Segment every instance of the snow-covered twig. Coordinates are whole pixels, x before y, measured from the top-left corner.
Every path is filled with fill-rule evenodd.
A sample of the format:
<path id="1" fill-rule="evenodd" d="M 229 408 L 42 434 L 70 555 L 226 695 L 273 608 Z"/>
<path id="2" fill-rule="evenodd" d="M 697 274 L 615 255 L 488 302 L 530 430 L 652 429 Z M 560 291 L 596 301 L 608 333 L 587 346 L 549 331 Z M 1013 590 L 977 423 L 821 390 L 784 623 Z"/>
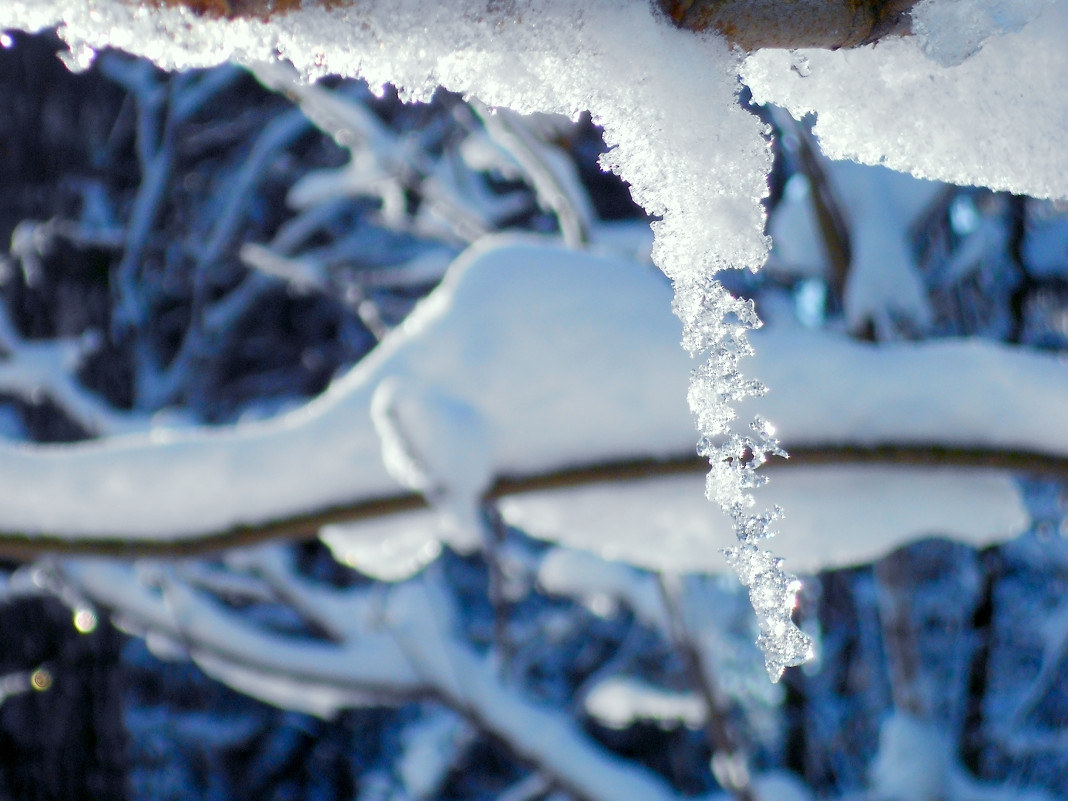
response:
<path id="1" fill-rule="evenodd" d="M 563 240 L 569 247 L 582 248 L 589 243 L 590 229 L 596 216 L 578 177 L 573 164 L 567 159 L 536 138 L 520 115 L 506 108 L 490 109 L 478 102 L 472 102 L 491 140 L 514 159 L 533 187 L 540 203 L 544 204 L 557 218 Z"/>
<path id="2" fill-rule="evenodd" d="M 685 665 L 692 688 L 701 698 L 704 715 L 703 727 L 712 755 L 711 766 L 717 781 L 737 801 L 760 801 L 751 782 L 747 755 L 741 741 L 730 720 L 730 703 L 720 688 L 707 662 L 703 657 L 687 627 L 683 610 L 683 586 L 678 576 L 661 573 L 657 576 L 674 646 Z"/>
<path id="3" fill-rule="evenodd" d="M 175 402 L 197 358 L 216 345 L 212 341 L 227 321 L 218 315 L 208 318 L 208 310 L 214 304 L 211 295 L 211 274 L 218 266 L 234 239 L 255 187 L 265 177 L 267 164 L 309 129 L 309 122 L 299 110 L 293 110 L 274 119 L 264 128 L 233 182 L 228 185 L 228 192 L 220 214 L 197 258 L 193 276 L 193 298 L 190 323 L 177 353 L 163 369 L 151 353 L 142 348 L 145 358 L 141 358 L 136 377 L 138 404 L 141 408 L 155 409 Z M 205 324 L 209 318 L 219 329 L 208 330 Z M 249 291 L 242 284 L 237 291 Z"/>
<path id="4" fill-rule="evenodd" d="M 80 384 L 75 376 L 82 362 L 98 345 L 92 334 L 74 338 L 34 341 L 24 339 L 17 330 L 8 312 L 6 303 L 0 298 L 0 392 L 34 403 L 45 397 L 53 401 L 64 414 L 90 436 L 108 436 L 142 430 L 148 427 L 150 421 L 142 415 L 117 410 Z"/>
<path id="5" fill-rule="evenodd" d="M 385 602 L 378 609 L 367 591 L 321 589 L 316 604 L 327 600 L 333 621 L 344 613 L 343 642 L 297 640 L 263 630 L 239 614 L 226 611 L 170 574 L 164 582 L 162 594 L 138 582 L 131 568 L 103 561 L 63 562 L 61 575 L 94 601 L 149 630 L 158 630 L 185 643 L 191 654 L 222 680 L 233 679 L 241 689 L 277 703 L 289 698 L 297 683 L 306 683 L 320 700 L 329 697 L 344 705 L 376 699 L 378 703 L 429 696 L 457 711 L 476 725 L 506 743 L 519 758 L 530 763 L 549 780 L 585 801 L 617 801 L 622 797 L 653 801 L 677 801 L 678 797 L 661 779 L 607 752 L 558 711 L 533 703 L 500 681 L 493 666 L 462 643 L 451 633 L 452 617 L 443 588 L 427 576 L 376 595 Z M 272 570 L 293 570 L 274 561 Z"/>
<path id="6" fill-rule="evenodd" d="M 382 212 L 394 227 L 402 228 L 405 217 L 403 190 L 412 191 L 421 197 L 461 242 L 473 242 L 490 232 L 491 226 L 464 196 L 452 191 L 441 180 L 435 180 L 431 167 L 412 142 L 399 137 L 361 103 L 316 85 L 301 82 L 296 72 L 286 64 L 265 63 L 252 66 L 253 73 L 264 86 L 292 97 L 311 121 L 351 153 L 350 164 L 338 170 L 323 171 L 309 175 L 290 192 L 289 202 L 297 208 L 305 208 L 345 196 L 376 196 L 383 202 Z"/>

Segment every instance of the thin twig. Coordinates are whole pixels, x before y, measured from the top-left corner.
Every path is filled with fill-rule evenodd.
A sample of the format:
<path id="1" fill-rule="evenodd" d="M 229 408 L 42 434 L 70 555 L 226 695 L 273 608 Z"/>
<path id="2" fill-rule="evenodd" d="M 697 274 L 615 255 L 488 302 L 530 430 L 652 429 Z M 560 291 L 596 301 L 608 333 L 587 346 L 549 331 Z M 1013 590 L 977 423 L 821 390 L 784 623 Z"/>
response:
<path id="1" fill-rule="evenodd" d="M 494 642 L 498 655 L 499 674 L 502 682 L 507 683 L 508 673 L 513 657 L 513 648 L 508 632 L 508 605 L 504 591 L 504 574 L 501 562 L 501 548 L 506 538 L 506 526 L 503 519 L 492 500 L 487 500 L 483 505 L 483 523 L 482 527 L 483 551 L 489 574 L 488 595 L 494 615 Z"/>
<path id="2" fill-rule="evenodd" d="M 731 707 L 730 702 L 718 685 L 711 668 L 701 654 L 686 625 L 682 599 L 682 589 L 679 577 L 661 572 L 657 574 L 658 584 L 668 617 L 675 648 L 684 663 L 691 685 L 701 698 L 705 708 L 704 733 L 712 754 L 711 766 L 717 782 L 737 801 L 759 801 L 751 782 L 744 746 L 730 721 Z"/>

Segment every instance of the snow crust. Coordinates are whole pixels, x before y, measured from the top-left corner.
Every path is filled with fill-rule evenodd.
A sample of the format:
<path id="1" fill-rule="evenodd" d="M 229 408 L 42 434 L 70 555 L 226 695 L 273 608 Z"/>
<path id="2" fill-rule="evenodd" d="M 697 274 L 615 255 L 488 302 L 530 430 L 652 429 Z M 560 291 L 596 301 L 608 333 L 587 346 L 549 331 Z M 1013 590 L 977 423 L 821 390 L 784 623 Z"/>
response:
<path id="1" fill-rule="evenodd" d="M 836 51 L 760 51 L 748 57 L 741 71 L 756 100 L 784 106 L 798 119 L 807 114 L 816 114 L 815 132 L 825 153 L 832 158 L 879 164 L 921 177 L 1051 198 L 1068 198 L 1068 151 L 1064 146 L 1064 132 L 1068 127 L 1068 94 L 1061 78 L 1068 69 L 1068 4 L 1064 0 L 1000 3 L 992 0 L 924 4 L 918 11 L 921 26 L 928 26 L 925 36 L 883 40 L 874 46 Z M 979 50 L 958 65 L 946 67 L 924 53 L 951 62 L 974 50 L 986 35 L 1014 28 L 1033 17 L 1021 30 L 986 39 Z M 961 17 L 959 24 L 935 16 Z"/>

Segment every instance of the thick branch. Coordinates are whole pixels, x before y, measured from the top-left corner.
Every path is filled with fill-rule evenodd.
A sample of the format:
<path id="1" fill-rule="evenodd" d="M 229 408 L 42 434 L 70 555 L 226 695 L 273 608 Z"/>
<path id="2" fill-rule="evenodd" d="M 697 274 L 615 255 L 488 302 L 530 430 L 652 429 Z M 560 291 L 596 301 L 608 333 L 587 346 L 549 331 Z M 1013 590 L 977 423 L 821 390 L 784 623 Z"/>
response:
<path id="1" fill-rule="evenodd" d="M 182 558 L 273 541 L 294 541 L 314 537 L 323 526 L 350 523 L 427 507 L 424 499 L 411 493 L 362 499 L 351 504 L 275 520 L 271 522 L 191 535 L 182 539 L 165 540 L 91 536 L 67 536 L 55 532 L 28 534 L 20 531 L 0 530 L 0 558 L 28 562 L 47 553 L 88 554 L 103 556 Z M 792 449 L 790 461 L 774 459 L 768 464 L 772 470 L 823 464 L 874 464 L 959 467 L 999 469 L 1068 481 L 1068 457 L 1016 451 L 914 445 L 866 448 L 854 447 L 816 447 Z M 692 456 L 669 461 L 646 460 L 602 463 L 539 474 L 499 477 L 486 496 L 491 500 L 519 493 L 707 471 L 707 462 Z"/>
<path id="2" fill-rule="evenodd" d="M 654 0 L 679 27 L 695 31 L 718 30 L 733 43 L 749 51 L 765 48 L 811 48 L 836 49 L 870 43 L 886 36 L 910 34 L 909 12 L 918 0 Z M 156 0 L 155 4 L 185 7 L 203 15 L 233 18 L 265 18 L 300 9 L 301 0 Z M 320 7 L 338 7 L 350 4 L 350 0 L 316 0 Z"/>
<path id="3" fill-rule="evenodd" d="M 804 48 L 839 49 L 869 43 L 889 35 L 902 35 L 910 33 L 909 11 L 918 0 L 657 0 L 662 9 L 681 27 L 696 31 L 716 30 L 725 35 L 732 43 L 750 51 L 767 48 L 793 49 Z"/>

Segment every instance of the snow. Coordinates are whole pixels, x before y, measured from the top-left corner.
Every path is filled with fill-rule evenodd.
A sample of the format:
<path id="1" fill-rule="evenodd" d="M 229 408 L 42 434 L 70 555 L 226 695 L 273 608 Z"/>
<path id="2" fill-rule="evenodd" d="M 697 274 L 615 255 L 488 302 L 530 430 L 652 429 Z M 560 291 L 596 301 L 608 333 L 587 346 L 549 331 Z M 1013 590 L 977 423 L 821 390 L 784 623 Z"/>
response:
<path id="1" fill-rule="evenodd" d="M 850 248 L 850 262 L 843 294 L 844 314 L 848 330 L 860 334 L 870 327 L 878 341 L 897 339 L 901 329 L 922 334 L 929 330 L 934 317 L 923 281 L 917 266 L 910 237 L 913 227 L 946 187 L 943 183 L 921 180 L 878 166 L 863 166 L 851 161 L 820 160 L 819 166 L 834 198 L 838 201 Z M 816 215 L 808 179 L 801 172 L 791 176 L 768 224 L 774 240 L 773 256 L 768 267 L 776 272 L 802 277 L 820 277 L 829 282 L 834 280 L 827 270 L 828 259 Z M 766 302 L 762 308 L 766 321 L 779 322 L 768 314 Z"/>
<path id="2" fill-rule="evenodd" d="M 244 694 L 283 709 L 292 710 L 328 720 L 334 719 L 342 709 L 365 706 L 374 706 L 381 702 L 371 693 L 340 688 L 303 679 L 296 681 L 279 672 L 257 670 L 253 667 L 236 664 L 206 651 L 193 651 L 192 658 L 205 673 L 220 682 Z M 146 642 L 150 640 L 152 631 L 145 636 Z"/>
<path id="3" fill-rule="evenodd" d="M 432 510 L 397 514 L 356 524 L 326 526 L 320 532 L 320 537 L 340 563 L 345 564 L 372 578 L 388 582 L 405 580 L 416 574 L 440 555 L 442 542 L 448 535 L 441 525 L 439 515 Z"/>
<path id="4" fill-rule="evenodd" d="M 912 30 L 919 38 L 926 54 L 944 66 L 956 66 L 979 50 L 985 40 L 993 36 L 1019 30 L 1041 13 L 1053 0 L 957 0 L 951 3 L 922 0 L 911 10 Z"/>
<path id="5" fill-rule="evenodd" d="M 571 252 L 543 242 L 504 239 L 484 242 L 461 257 L 441 285 L 378 349 L 305 407 L 271 420 L 221 428 L 156 432 L 63 446 L 6 445 L 0 449 L 8 476 L 0 488 L 3 527 L 31 534 L 168 539 L 399 493 L 400 487 L 383 466 L 380 441 L 371 420 L 371 401 L 378 387 L 389 377 L 430 384 L 437 394 L 474 408 L 486 425 L 490 464 L 494 474 L 526 475 L 599 459 L 666 458 L 691 449 L 692 435 L 683 400 L 687 360 L 677 347 L 679 326 L 669 313 L 670 288 L 648 265 Z M 665 351 L 677 370 L 662 382 Z"/>
<path id="6" fill-rule="evenodd" d="M 879 748 L 872 770 L 872 783 L 877 797 L 910 799 L 929 801 L 946 797 L 948 774 L 955 762 L 949 737 L 931 722 L 914 718 L 904 713 L 898 713 L 889 718 L 881 727 Z"/>
<path id="7" fill-rule="evenodd" d="M 543 592 L 579 600 L 593 612 L 602 616 L 614 613 L 624 604 L 646 625 L 667 632 L 669 627 L 661 593 L 654 576 L 617 561 L 605 561 L 595 548 L 586 547 L 581 550 L 559 547 L 552 549 L 542 560 L 537 569 L 537 583 Z M 524 517 L 525 505 L 521 499 L 517 507 L 513 506 L 507 519 L 514 524 L 516 518 L 530 520 L 529 516 Z M 565 493 L 564 504 L 568 506 L 567 499 L 571 493 Z M 560 543 L 559 537 L 547 538 Z M 577 493 L 580 500 L 586 496 L 581 493 Z M 640 501 L 635 506 L 646 508 Z M 701 504 L 706 513 L 708 507 Z"/>
<path id="8" fill-rule="evenodd" d="M 920 8 L 920 23 L 929 25 L 928 36 L 884 40 L 875 45 L 841 51 L 760 51 L 749 56 L 741 70 L 757 101 L 784 106 L 798 119 L 809 113 L 817 115 L 814 129 L 824 153 L 833 158 L 878 164 L 926 178 L 961 184 L 975 184 L 1039 197 L 1068 198 L 1068 157 L 1062 141 L 1068 122 L 1068 96 L 1060 79 L 1068 67 L 1068 53 L 1063 46 L 1068 25 L 1068 2 L 1001 3 L 990 0 L 934 2 Z M 1019 31 L 987 39 L 977 53 L 955 67 L 944 67 L 924 53 L 925 46 L 943 60 L 954 61 L 986 35 L 1001 29 L 1011 30 L 1038 11 L 1042 12 Z M 982 12 L 966 25 L 945 27 L 934 13 L 965 17 L 978 8 Z M 800 59 L 807 65 L 805 70 L 794 69 Z"/>
<path id="9" fill-rule="evenodd" d="M 972 801 L 1053 801 L 1053 796 L 1042 790 L 1021 788 L 1010 782 L 1000 785 L 975 779 L 960 765 L 949 737 L 935 722 L 897 711 L 885 720 L 880 729 L 879 748 L 871 770 L 872 794 L 879 798 L 899 798 L 914 801 L 937 801 L 945 798 Z"/>
<path id="10" fill-rule="evenodd" d="M 755 333 L 753 367 L 774 388 L 766 396 L 741 407 L 741 414 L 756 411 L 775 421 L 781 438 L 792 448 L 832 444 L 868 447 L 898 444 L 938 444 L 945 447 L 975 447 L 1053 455 L 1068 453 L 1068 414 L 1063 399 L 1068 396 L 1068 370 L 1063 356 L 977 339 L 948 339 L 876 344 L 858 342 L 829 331 L 814 331 L 784 326 Z"/>
<path id="11" fill-rule="evenodd" d="M 674 727 L 680 723 L 692 729 L 700 729 L 704 722 L 707 714 L 704 703 L 695 694 L 672 692 L 660 689 L 634 678 L 615 676 L 598 683 L 586 696 L 584 705 L 587 713 L 601 724 L 613 729 L 626 729 L 636 721 L 653 721 L 666 728 Z"/>
<path id="12" fill-rule="evenodd" d="M 454 533 L 450 541 L 461 553 L 476 550 L 482 536 L 481 501 L 493 479 L 488 438 L 484 417 L 468 402 L 445 394 L 414 376 L 392 376 L 379 383 L 371 399 L 371 418 L 382 445 L 382 457 L 388 473 L 404 487 L 422 496 L 439 509 L 446 528 Z"/>
<path id="13" fill-rule="evenodd" d="M 521 113 L 550 112 L 572 117 L 587 109 L 605 128 L 606 141 L 613 149 L 603 161 L 632 185 L 635 197 L 649 212 L 665 218 L 658 225 L 658 263 L 671 277 L 691 280 L 723 265 L 759 267 L 767 252 L 760 199 L 766 192 L 764 176 L 771 163 L 760 122 L 736 105 L 738 55 L 732 54 L 724 41 L 677 30 L 643 3 L 622 4 L 601 0 L 576 6 L 563 0 L 540 0 L 517 7 L 465 0 L 442 4 L 411 0 L 386 3 L 366 2 L 331 10 L 313 6 L 275 18 L 282 22 L 207 19 L 182 9 L 147 9 L 117 0 L 57 0 L 48 4 L 6 0 L 0 4 L 0 27 L 32 30 L 61 23 L 60 34 L 72 47 L 75 61 L 89 59 L 94 49 L 110 46 L 147 56 L 166 69 L 206 66 L 228 60 L 249 64 L 289 58 L 306 77 L 335 73 L 366 78 L 373 87 L 393 83 L 407 100 L 427 100 L 438 85 Z M 680 93 L 677 76 L 700 74 Z"/>
<path id="14" fill-rule="evenodd" d="M 774 548 L 794 571 L 807 573 L 868 563 L 906 543 L 936 535 L 982 547 L 1012 538 L 1026 529 L 1030 519 L 1015 481 L 1009 474 L 991 470 L 845 465 L 768 469 L 772 479 L 761 495 L 786 510 Z M 721 550 L 735 544 L 731 522 L 707 507 L 700 496 L 701 476 L 685 475 L 610 482 L 582 487 L 508 495 L 499 502 L 505 521 L 536 537 L 654 571 L 715 574 L 724 571 Z M 589 594 L 620 597 L 619 584 L 632 580 L 580 562 L 576 567 L 555 560 L 542 568 L 538 582 L 559 593 L 569 582 Z M 636 609 L 651 608 L 639 594 Z"/>
<path id="15" fill-rule="evenodd" d="M 601 162 L 630 182 L 635 200 L 656 217 L 653 259 L 673 282 L 687 350 L 709 357 L 688 394 L 701 434 L 701 451 L 711 462 L 707 493 L 733 519 L 741 544 L 728 554 L 773 618 L 762 620 L 771 674 L 805 657 L 810 647 L 788 617 L 796 582 L 754 544 L 770 534 L 768 514 L 753 514 L 751 490 L 764 482 L 753 470 L 778 448 L 769 426 L 758 420 L 751 433 L 734 431 L 732 404 L 763 390 L 738 374 L 739 359 L 752 353 L 745 331 L 760 325 L 750 305 L 731 298 L 711 276 L 724 266 L 758 268 L 768 254 L 761 205 L 770 158 L 762 124 L 735 103 L 741 57 L 720 38 L 677 31 L 644 3 L 537 1 L 519 8 L 474 0 L 438 5 L 418 0 L 361 3 L 332 11 L 312 6 L 275 21 L 205 19 L 182 9 L 147 9 L 113 0 L 59 0 L 49 6 L 6 0 L 0 4 L 0 27 L 31 29 L 57 24 L 71 48 L 65 60 L 73 68 L 85 68 L 100 47 L 111 46 L 149 55 L 163 66 L 184 67 L 229 60 L 252 63 L 288 58 L 308 78 L 333 72 L 366 78 L 373 86 L 394 83 L 405 99 L 428 99 L 439 84 L 493 106 L 574 116 L 589 109 L 611 148 Z M 1022 24 L 1028 14 L 966 33 L 963 41 L 889 42 L 860 52 L 804 55 L 809 67 L 801 71 L 796 54 L 750 56 L 744 71 L 759 100 L 776 100 L 797 116 L 814 109 L 821 113 L 817 131 L 827 152 L 957 181 L 974 181 L 1044 196 L 1064 196 L 1066 171 L 1059 139 L 1067 112 L 1057 83 L 1067 57 L 1060 46 L 1066 4 L 1060 3 L 1019 32 L 987 42 L 976 56 L 952 70 L 937 69 L 924 59 L 923 46 L 947 62 L 989 33 Z M 178 466 L 185 483 L 214 482 L 216 497 L 200 510 L 193 526 L 216 526 L 248 521 L 219 498 L 231 459 L 256 465 L 264 454 L 254 438 L 235 436 L 223 448 L 189 437 L 176 444 L 178 453 L 213 452 L 206 474 L 193 476 L 189 459 Z M 259 491 L 256 515 L 267 518 L 296 503 L 308 510 L 344 494 L 337 482 L 301 496 L 308 483 L 290 469 L 289 491 L 273 498 Z M 391 475 L 419 484 L 411 457 L 405 468 L 401 435 L 388 414 L 377 415 Z M 142 482 L 108 466 L 85 482 L 105 491 L 96 503 L 127 499 Z M 180 517 L 181 486 L 167 485 L 170 501 L 118 526 L 151 530 L 160 517 Z M 18 527 L 86 531 L 62 503 L 42 519 L 20 519 Z M 960 130 L 930 135 L 931 120 L 945 120 L 948 111 Z M 338 476 L 344 457 L 319 457 L 311 463 Z M 989 142 L 969 147 L 988 120 L 998 120 Z M 470 519 L 472 487 L 453 509 Z M 906 312 L 923 317 L 914 297 L 905 295 Z M 384 485 L 381 471 L 362 476 L 376 489 Z M 1034 115 L 994 113 L 1028 104 Z M 49 485 L 40 483 L 32 502 L 42 504 Z M 236 489 L 243 502 L 254 491 L 246 483 Z M 169 534 L 190 522 L 166 523 Z M 874 111 L 858 115 L 856 99 Z M 851 82 L 864 90 L 841 92 Z M 364 454 L 368 442 L 351 443 Z M 431 379 L 443 380 L 429 365 Z M 454 500 L 465 492 L 443 493 Z"/>
<path id="16" fill-rule="evenodd" d="M 778 273 L 810 277 L 826 277 L 826 255 L 819 231 L 819 225 L 811 198 L 812 189 L 809 181 L 803 174 L 795 173 L 786 183 L 782 198 L 769 219 L 768 229 L 773 241 L 772 257 L 765 269 Z"/>
<path id="17" fill-rule="evenodd" d="M 81 538 L 175 539 L 390 495 L 418 484 L 403 470 L 404 442 L 418 443 L 439 462 L 426 474 L 446 483 L 469 468 L 472 482 L 455 495 L 471 516 L 477 494 L 493 477 L 534 475 L 597 461 L 674 458 L 692 451 L 692 428 L 681 399 L 689 361 L 677 345 L 681 327 L 668 311 L 670 288 L 648 265 L 568 250 L 542 240 L 503 238 L 472 247 L 454 264 L 441 285 L 371 354 L 309 405 L 275 419 L 226 428 L 161 431 L 65 446 L 0 446 L 6 477 L 0 488 L 0 522 L 6 530 Z M 772 381 L 777 391 L 747 403 L 780 421 L 779 431 L 793 446 L 908 444 L 979 447 L 1068 455 L 1068 373 L 1060 357 L 972 340 L 866 345 L 837 334 L 781 327 L 757 333 L 756 368 Z M 921 533 L 951 533 L 981 541 L 1004 538 L 1019 529 L 1019 504 L 1004 477 L 955 484 L 944 475 L 907 470 L 911 484 L 857 536 L 858 521 L 869 520 L 875 502 L 862 500 L 827 519 L 803 511 L 813 498 L 835 510 L 826 482 L 843 489 L 835 498 L 864 499 L 863 477 L 884 493 L 894 482 L 858 467 L 836 474 L 784 471 L 766 492 L 787 510 L 781 541 L 793 570 L 866 560 Z M 710 533 L 708 520 L 727 525 L 698 500 L 697 479 L 687 489 L 655 490 L 632 494 L 643 508 L 658 508 L 666 521 L 639 530 L 637 510 L 610 529 L 587 529 L 581 516 L 554 526 L 533 514 L 538 496 L 502 500 L 504 517 L 538 535 L 653 569 L 718 573 L 730 536 L 725 527 Z M 474 546 L 469 528 L 440 529 L 440 520 L 412 515 L 325 534 L 340 559 L 385 580 L 411 576 L 436 556 L 443 539 L 461 550 Z M 413 403 L 442 424 L 395 439 L 401 469 L 383 464 L 382 420 L 376 432 L 372 406 L 377 396 L 383 408 Z M 897 515 L 930 507 L 915 500 L 933 492 L 958 501 L 951 512 L 918 520 Z M 586 516 L 607 518 L 627 505 L 611 490 Z M 981 510 L 993 529 L 956 529 L 968 509 Z M 778 567 L 751 539 L 747 545 L 757 560 Z M 571 515 L 558 498 L 547 505 L 552 515 Z M 767 602 L 790 612 L 773 588 Z"/>
<path id="18" fill-rule="evenodd" d="M 899 321 L 908 321 L 915 331 L 926 331 L 930 326 L 934 316 L 908 238 L 910 227 L 929 206 L 944 186 L 936 182 L 920 181 L 882 167 L 864 167 L 848 161 L 830 162 L 830 178 L 847 218 L 850 232 L 851 262 L 843 299 L 847 324 L 852 331 L 860 331 L 868 320 L 872 320 L 879 339 L 890 338 L 879 335 L 890 328 L 886 315 L 891 314 Z"/>
<path id="19" fill-rule="evenodd" d="M 405 727 L 401 735 L 402 754 L 399 761 L 398 772 L 408 795 L 416 800 L 434 797 L 457 758 L 457 751 L 473 739 L 474 731 L 469 723 L 455 713 L 445 710 L 438 710 Z"/>

